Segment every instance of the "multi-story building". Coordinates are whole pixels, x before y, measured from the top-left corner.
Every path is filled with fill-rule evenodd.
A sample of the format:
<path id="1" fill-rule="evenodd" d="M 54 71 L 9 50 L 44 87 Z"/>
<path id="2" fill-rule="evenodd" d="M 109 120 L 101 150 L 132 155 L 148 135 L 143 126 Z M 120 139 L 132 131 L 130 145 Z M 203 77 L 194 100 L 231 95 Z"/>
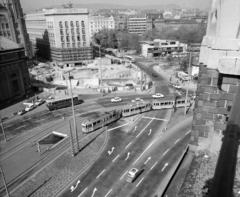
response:
<path id="1" fill-rule="evenodd" d="M 115 28 L 116 30 L 120 30 L 122 31 L 127 30 L 127 26 L 128 16 L 126 15 L 117 15 L 114 17 L 115 21 Z"/>
<path id="2" fill-rule="evenodd" d="M 6 38 L 2 36 L 0 36 L 0 63 L 1 61 L 0 68 L 0 106 L 4 105 L 6 101 L 11 99 L 18 98 L 24 96 L 29 93 L 30 89 L 31 91 L 31 86 L 29 74 L 28 70 L 29 62 L 28 58 L 25 55 L 25 50 L 23 46 L 21 46 L 13 41 Z"/>
<path id="3" fill-rule="evenodd" d="M 154 23 L 156 19 L 163 19 L 163 13 L 150 13 L 152 14 L 147 14 L 146 17 L 147 17 L 146 22 L 146 30 L 151 30 L 155 28 L 155 23 Z"/>
<path id="4" fill-rule="evenodd" d="M 26 15 L 26 20 L 27 30 L 29 34 L 30 39 L 36 50 L 37 56 L 41 57 L 47 60 L 62 62 L 69 64 L 79 63 L 87 60 L 92 58 L 92 48 L 90 47 L 89 26 L 88 27 L 89 22 L 88 9 L 78 9 L 70 8 L 68 9 L 44 9 L 40 11 L 32 13 Z"/>
<path id="5" fill-rule="evenodd" d="M 100 15 L 96 16 L 91 16 L 89 19 L 89 28 L 91 38 L 95 33 L 96 33 L 103 29 L 115 29 L 115 21 L 113 16 L 105 16 Z"/>
<path id="6" fill-rule="evenodd" d="M 165 56 L 168 54 L 181 53 L 185 52 L 187 48 L 187 44 L 181 43 L 179 41 L 169 40 L 164 40 L 156 39 L 153 41 L 143 41 L 142 44 L 142 53 L 143 57 L 154 57 Z"/>
<path id="7" fill-rule="evenodd" d="M 22 10 L 21 5 L 19 0 L 6 0 L 2 1 L 5 3 L 1 4 L 0 2 L 0 36 L 6 37 L 7 38 L 15 42 L 24 46 L 26 55 L 30 58 L 32 57 L 32 51 L 31 44 L 29 40 L 29 37 L 26 30 L 25 19 L 24 19 Z"/>
<path id="8" fill-rule="evenodd" d="M 147 19 L 146 15 L 132 15 L 134 16 L 129 16 L 128 21 L 128 31 L 129 33 L 133 33 L 141 35 L 146 31 L 146 23 Z"/>

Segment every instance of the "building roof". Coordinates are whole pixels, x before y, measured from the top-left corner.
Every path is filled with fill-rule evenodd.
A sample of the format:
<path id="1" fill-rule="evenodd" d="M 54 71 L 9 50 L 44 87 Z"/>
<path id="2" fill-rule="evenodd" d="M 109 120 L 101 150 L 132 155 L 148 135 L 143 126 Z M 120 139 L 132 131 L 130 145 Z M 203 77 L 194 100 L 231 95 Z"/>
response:
<path id="1" fill-rule="evenodd" d="M 0 50 L 7 50 L 12 49 L 21 48 L 21 46 L 13 41 L 9 39 L 2 36 L 0 36 Z"/>

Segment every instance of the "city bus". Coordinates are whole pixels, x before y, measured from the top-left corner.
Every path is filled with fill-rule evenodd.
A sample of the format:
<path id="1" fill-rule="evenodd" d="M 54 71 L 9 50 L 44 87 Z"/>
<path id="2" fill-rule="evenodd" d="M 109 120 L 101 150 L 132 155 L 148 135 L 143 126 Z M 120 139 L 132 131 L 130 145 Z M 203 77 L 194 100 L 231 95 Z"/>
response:
<path id="1" fill-rule="evenodd" d="M 71 96 L 64 96 L 66 97 L 61 97 L 49 100 L 47 98 L 46 103 L 46 105 L 49 110 L 50 111 L 55 110 L 66 107 L 70 107 L 72 105 L 72 101 Z M 74 105 L 80 104 L 81 101 L 80 100 L 78 95 L 74 95 L 73 97 L 73 101 Z"/>
<path id="2" fill-rule="evenodd" d="M 124 58 L 125 59 L 131 61 L 133 63 L 137 62 L 136 61 L 135 58 L 134 58 L 130 56 L 125 55 Z"/>

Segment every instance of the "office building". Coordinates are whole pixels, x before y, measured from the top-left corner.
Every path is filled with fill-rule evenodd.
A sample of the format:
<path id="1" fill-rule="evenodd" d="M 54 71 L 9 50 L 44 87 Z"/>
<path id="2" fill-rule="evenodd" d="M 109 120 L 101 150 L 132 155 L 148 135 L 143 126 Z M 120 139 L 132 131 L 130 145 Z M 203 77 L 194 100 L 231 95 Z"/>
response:
<path id="1" fill-rule="evenodd" d="M 89 18 L 87 9 L 78 9 L 70 8 L 68 9 L 45 9 L 32 13 L 26 15 L 26 24 L 30 39 L 36 51 L 36 55 L 46 60 L 54 61 L 63 62 L 67 64 L 73 64 L 91 59 L 92 59 L 92 48 L 90 47 L 89 26 Z"/>
<path id="2" fill-rule="evenodd" d="M 147 14 L 146 17 L 147 18 L 146 21 L 146 30 L 149 31 L 153 30 L 155 27 L 155 20 L 159 19 L 163 19 L 163 13 L 150 13 L 152 14 Z"/>
<path id="3" fill-rule="evenodd" d="M 117 15 L 114 17 L 115 21 L 115 29 L 121 31 L 123 31 L 127 30 L 127 26 L 128 16 L 126 15 Z"/>
<path id="4" fill-rule="evenodd" d="M 146 22 L 147 20 L 146 15 L 132 15 L 134 16 L 129 16 L 128 21 L 128 32 L 130 33 L 139 34 L 137 35 L 142 35 L 146 30 Z"/>

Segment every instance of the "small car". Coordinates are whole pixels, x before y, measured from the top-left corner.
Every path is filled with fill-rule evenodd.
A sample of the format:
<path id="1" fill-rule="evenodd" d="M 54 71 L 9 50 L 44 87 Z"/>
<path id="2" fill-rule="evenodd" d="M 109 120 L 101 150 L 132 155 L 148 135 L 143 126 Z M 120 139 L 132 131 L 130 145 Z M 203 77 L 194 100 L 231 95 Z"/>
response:
<path id="1" fill-rule="evenodd" d="M 135 98 L 135 101 L 142 101 L 142 99 L 140 98 Z"/>
<path id="2" fill-rule="evenodd" d="M 22 115 L 26 113 L 27 111 L 24 109 L 23 109 L 18 112 L 17 113 L 18 115 Z"/>
<path id="3" fill-rule="evenodd" d="M 160 93 L 156 93 L 155 95 L 152 95 L 152 98 L 163 98 L 164 96 L 164 95 Z"/>
<path id="4" fill-rule="evenodd" d="M 44 102 L 44 100 L 42 99 L 38 99 L 36 103 L 35 101 L 35 105 L 38 106 L 42 105 Z"/>
<path id="5" fill-rule="evenodd" d="M 32 104 L 25 108 L 25 112 L 26 110 L 27 112 L 32 110 L 37 107 L 33 104 Z"/>
<path id="6" fill-rule="evenodd" d="M 173 88 L 174 87 L 177 89 L 181 89 L 183 87 L 179 86 L 181 85 L 173 84 Z"/>
<path id="7" fill-rule="evenodd" d="M 121 102 L 123 100 L 119 97 L 114 97 L 116 98 L 112 98 L 111 101 L 112 102 Z"/>
<path id="8" fill-rule="evenodd" d="M 128 173 L 126 179 L 126 181 L 131 183 L 135 181 L 143 172 L 145 169 L 145 168 L 138 169 L 136 168 L 132 168 Z"/>

